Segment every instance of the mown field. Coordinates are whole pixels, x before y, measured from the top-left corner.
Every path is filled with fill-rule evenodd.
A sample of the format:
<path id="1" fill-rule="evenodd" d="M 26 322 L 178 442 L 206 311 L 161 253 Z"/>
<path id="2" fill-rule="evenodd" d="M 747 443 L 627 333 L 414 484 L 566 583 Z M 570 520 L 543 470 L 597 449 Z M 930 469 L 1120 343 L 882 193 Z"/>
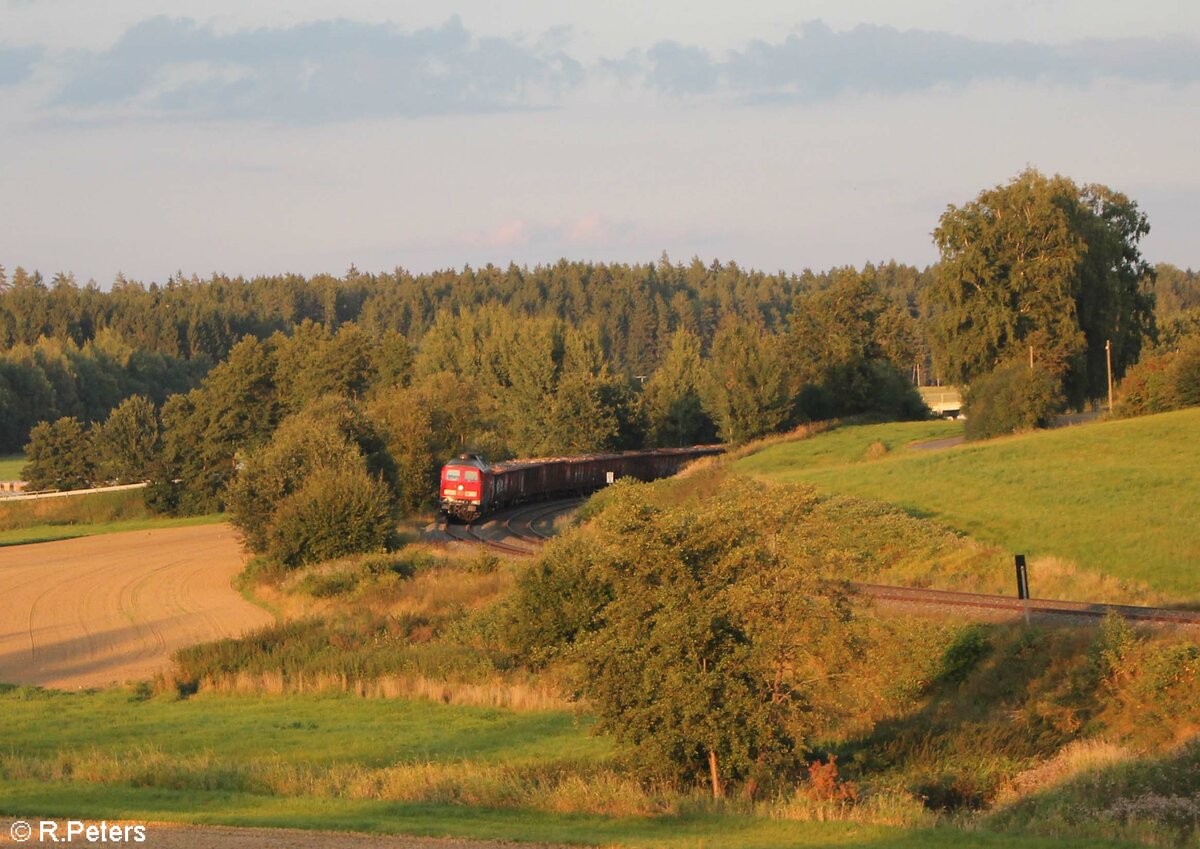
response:
<path id="1" fill-rule="evenodd" d="M 837 846 L 870 847 L 1096 847 L 1130 845 L 1105 841 L 998 835 L 945 828 L 906 829 L 850 822 L 800 822 L 711 809 L 700 796 L 680 811 L 606 815 L 579 812 L 608 802 L 621 811 L 631 791 L 616 778 L 609 743 L 588 733 L 589 720 L 564 712 L 516 712 L 406 701 L 307 696 L 273 697 L 195 696 L 182 702 L 163 695 L 143 700 L 129 689 L 67 694 L 14 689 L 0 695 L 6 738 L 0 757 L 0 809 L 4 813 L 340 830 L 605 845 L 660 847 Z M 536 803 L 520 805 L 522 793 Z"/>
<path id="2" fill-rule="evenodd" d="M 1010 551 L 1067 558 L 1086 570 L 1139 582 L 1182 601 L 1200 602 L 1200 535 L 1195 532 L 1200 490 L 1200 409 L 1186 411 L 1037 432 L 934 451 L 905 450 L 905 442 L 929 437 L 924 425 L 896 424 L 843 428 L 802 441 L 775 445 L 734 463 L 738 470 L 774 480 L 812 482 L 821 492 L 846 494 L 895 504 L 915 515 L 929 518 Z M 934 423 L 949 436 L 956 425 Z M 1032 574 L 1032 590 L 1037 594 L 1037 574 Z M 892 450 L 871 449 L 880 441 Z"/>

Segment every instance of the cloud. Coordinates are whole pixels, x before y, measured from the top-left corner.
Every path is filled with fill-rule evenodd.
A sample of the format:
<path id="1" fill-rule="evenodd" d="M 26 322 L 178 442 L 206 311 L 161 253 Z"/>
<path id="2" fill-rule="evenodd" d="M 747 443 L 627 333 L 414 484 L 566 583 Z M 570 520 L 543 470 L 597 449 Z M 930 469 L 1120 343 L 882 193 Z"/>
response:
<path id="1" fill-rule="evenodd" d="M 494 248 L 499 247 L 511 247 L 528 243 L 530 236 L 529 227 L 523 219 L 513 219 L 502 223 L 478 236 L 469 237 L 468 242 Z"/>
<path id="2" fill-rule="evenodd" d="M 556 250 L 610 246 L 616 244 L 640 243 L 647 234 L 643 228 L 628 220 L 613 220 L 594 211 L 568 218 L 538 222 L 531 222 L 522 218 L 508 219 L 486 230 L 464 234 L 457 242 L 464 246 L 478 248 L 510 248 L 555 246 Z"/>
<path id="3" fill-rule="evenodd" d="M 132 27 L 106 52 L 77 55 L 65 84 L 51 105 L 66 112 L 123 113 L 136 116 L 223 119 L 260 119 L 282 123 L 324 123 L 374 117 L 415 116 L 534 108 L 553 103 L 560 92 L 581 81 L 582 67 L 555 46 L 555 37 L 533 47 L 515 39 L 473 37 L 455 16 L 438 28 L 404 31 L 392 25 L 338 20 L 307 23 L 294 26 L 222 33 L 191 20 L 156 17 Z"/>
<path id="4" fill-rule="evenodd" d="M 714 88 L 718 82 L 719 68 L 712 60 L 707 51 L 697 47 L 682 45 L 673 41 L 664 41 L 658 43 L 646 53 L 649 61 L 648 82 L 652 87 L 674 94 L 691 94 L 708 91 Z"/>
<path id="5" fill-rule="evenodd" d="M 990 42 L 947 33 L 865 25 L 838 32 L 816 20 L 781 38 L 753 40 L 721 54 L 670 39 L 585 66 L 568 53 L 574 31 L 558 26 L 530 38 L 474 36 L 456 16 L 437 27 L 414 30 L 342 19 L 309 22 L 283 27 L 222 31 L 190 19 L 154 17 L 129 28 L 107 51 L 44 54 L 40 48 L 0 47 L 0 85 L 19 83 L 30 76 L 35 62 L 46 66 L 58 87 L 40 107 L 67 123 L 140 119 L 259 121 L 288 125 L 326 124 L 376 118 L 484 113 L 557 107 L 588 78 L 614 83 L 603 96 L 621 98 L 636 88 L 679 99 L 730 98 L 744 103 L 825 101 L 854 94 L 892 95 L 996 81 L 1088 85 L 1107 78 L 1142 83 L 1190 84 L 1200 81 L 1200 44 L 1186 39 L 1092 39 L 1056 45 L 1016 41 Z"/>
<path id="6" fill-rule="evenodd" d="M 0 86 L 17 84 L 24 81 L 32 74 L 33 66 L 41 55 L 41 49 L 32 47 L 16 47 L 0 44 Z"/>
<path id="7" fill-rule="evenodd" d="M 998 80 L 1037 81 L 1083 85 L 1106 77 L 1139 82 L 1182 84 L 1200 82 L 1200 45 L 1184 39 L 1119 39 L 1079 41 L 1064 45 L 1046 45 L 1019 41 L 989 42 L 946 33 L 863 25 L 839 33 L 820 22 L 811 22 L 779 41 L 754 40 L 716 60 L 698 49 L 664 40 L 647 51 L 641 65 L 645 85 L 667 94 L 708 94 L 727 92 L 750 101 L 819 101 L 850 93 L 896 94 L 926 90 L 940 85 L 959 85 Z"/>

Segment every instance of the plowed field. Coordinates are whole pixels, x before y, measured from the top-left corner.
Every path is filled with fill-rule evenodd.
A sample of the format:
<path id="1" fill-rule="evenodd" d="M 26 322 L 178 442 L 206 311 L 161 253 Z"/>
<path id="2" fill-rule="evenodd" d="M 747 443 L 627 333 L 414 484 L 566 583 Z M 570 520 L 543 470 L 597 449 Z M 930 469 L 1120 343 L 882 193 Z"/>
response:
<path id="1" fill-rule="evenodd" d="M 245 559 L 233 530 L 225 524 L 121 533 L 31 545 L 0 547 L 0 682 L 31 684 L 63 688 L 90 687 L 146 678 L 167 668 L 171 653 L 182 646 L 239 634 L 272 621 L 268 613 L 243 599 L 231 586 L 232 577 L 241 569 Z"/>

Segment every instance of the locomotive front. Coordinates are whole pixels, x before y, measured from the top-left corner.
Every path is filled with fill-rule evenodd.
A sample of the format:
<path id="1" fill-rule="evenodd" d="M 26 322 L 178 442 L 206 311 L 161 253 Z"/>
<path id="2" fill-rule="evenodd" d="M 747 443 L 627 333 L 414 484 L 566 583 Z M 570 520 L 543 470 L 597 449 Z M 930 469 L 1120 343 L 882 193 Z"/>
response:
<path id="1" fill-rule="evenodd" d="M 485 511 L 488 498 L 489 467 L 478 454 L 463 454 L 447 464 L 441 469 L 440 490 L 441 510 L 446 516 L 469 522 L 476 519 Z"/>

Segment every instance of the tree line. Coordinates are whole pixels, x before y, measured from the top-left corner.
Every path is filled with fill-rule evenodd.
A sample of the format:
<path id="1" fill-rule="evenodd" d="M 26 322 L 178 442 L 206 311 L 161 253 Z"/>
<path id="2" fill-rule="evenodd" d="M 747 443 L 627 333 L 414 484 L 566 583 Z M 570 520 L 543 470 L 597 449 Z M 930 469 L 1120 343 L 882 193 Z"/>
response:
<path id="1" fill-rule="evenodd" d="M 912 356 L 915 329 L 907 313 L 883 296 L 870 276 L 846 270 L 825 289 L 800 295 L 790 312 L 804 318 L 774 333 L 761 322 L 726 314 L 708 343 L 684 326 L 673 330 L 659 364 L 644 380 L 620 371 L 606 350 L 602 330 L 593 323 L 574 324 L 552 317 L 530 317 L 499 307 L 439 313 L 417 348 L 400 332 L 376 334 L 350 322 L 333 331 L 311 320 L 262 340 L 248 335 L 190 391 L 173 394 L 160 405 L 161 446 L 152 475 L 160 508 L 192 513 L 222 508 L 226 489 L 245 457 L 266 445 L 285 420 L 332 398 L 341 398 L 382 433 L 396 465 L 396 496 L 405 509 L 415 509 L 428 497 L 434 465 L 464 448 L 482 452 L 491 459 L 689 444 L 719 439 L 737 444 L 813 419 L 872 413 L 888 417 L 920 417 L 926 411 L 898 363 Z M 30 481 L 36 487 L 59 479 L 32 466 Z M 87 421 L 72 416 L 71 432 L 85 433 Z M 41 446 L 30 444 L 31 455 L 47 456 Z"/>
<path id="2" fill-rule="evenodd" d="M 37 422 L 67 416 L 86 424 L 101 421 L 122 399 L 137 393 L 162 406 L 166 430 L 213 442 L 215 455 L 254 446 L 300 403 L 327 391 L 360 401 L 386 385 L 411 392 L 440 438 L 429 445 L 434 456 L 468 445 L 495 457 L 686 443 L 716 437 L 738 443 L 806 420 L 867 413 L 909 417 L 920 412 L 907 387 L 916 373 L 964 385 L 982 435 L 1042 423 L 1065 405 L 1077 407 L 1104 394 L 1109 343 L 1117 380 L 1149 349 L 1177 346 L 1200 327 L 1200 278 L 1193 272 L 1161 265 L 1161 299 L 1155 304 L 1155 273 L 1138 248 L 1150 225 L 1135 203 L 1121 193 L 1029 170 L 960 206 L 949 206 L 933 234 L 942 258 L 928 270 L 893 263 L 788 275 L 743 270 L 734 263 L 593 264 L 562 261 L 554 265 L 372 275 L 352 269 L 343 276 L 173 279 L 160 288 L 119 279 L 108 293 L 59 273 L 50 283 L 19 268 L 0 277 L 0 451 L 16 450 Z M 180 448 L 168 463 L 181 473 L 204 473 L 208 505 L 228 476 Z M 224 420 L 208 399 L 243 366 L 258 369 Z"/>
<path id="3" fill-rule="evenodd" d="M 208 369 L 208 362 L 183 359 L 154 351 L 134 348 L 110 331 L 103 330 L 82 345 L 56 338 L 42 337 L 32 344 L 21 343 L 0 352 L 0 453 L 13 453 L 22 449 L 37 424 L 68 416 L 85 423 L 101 421 L 126 398 L 137 394 L 160 404 L 173 394 L 186 391 L 196 385 Z"/>

